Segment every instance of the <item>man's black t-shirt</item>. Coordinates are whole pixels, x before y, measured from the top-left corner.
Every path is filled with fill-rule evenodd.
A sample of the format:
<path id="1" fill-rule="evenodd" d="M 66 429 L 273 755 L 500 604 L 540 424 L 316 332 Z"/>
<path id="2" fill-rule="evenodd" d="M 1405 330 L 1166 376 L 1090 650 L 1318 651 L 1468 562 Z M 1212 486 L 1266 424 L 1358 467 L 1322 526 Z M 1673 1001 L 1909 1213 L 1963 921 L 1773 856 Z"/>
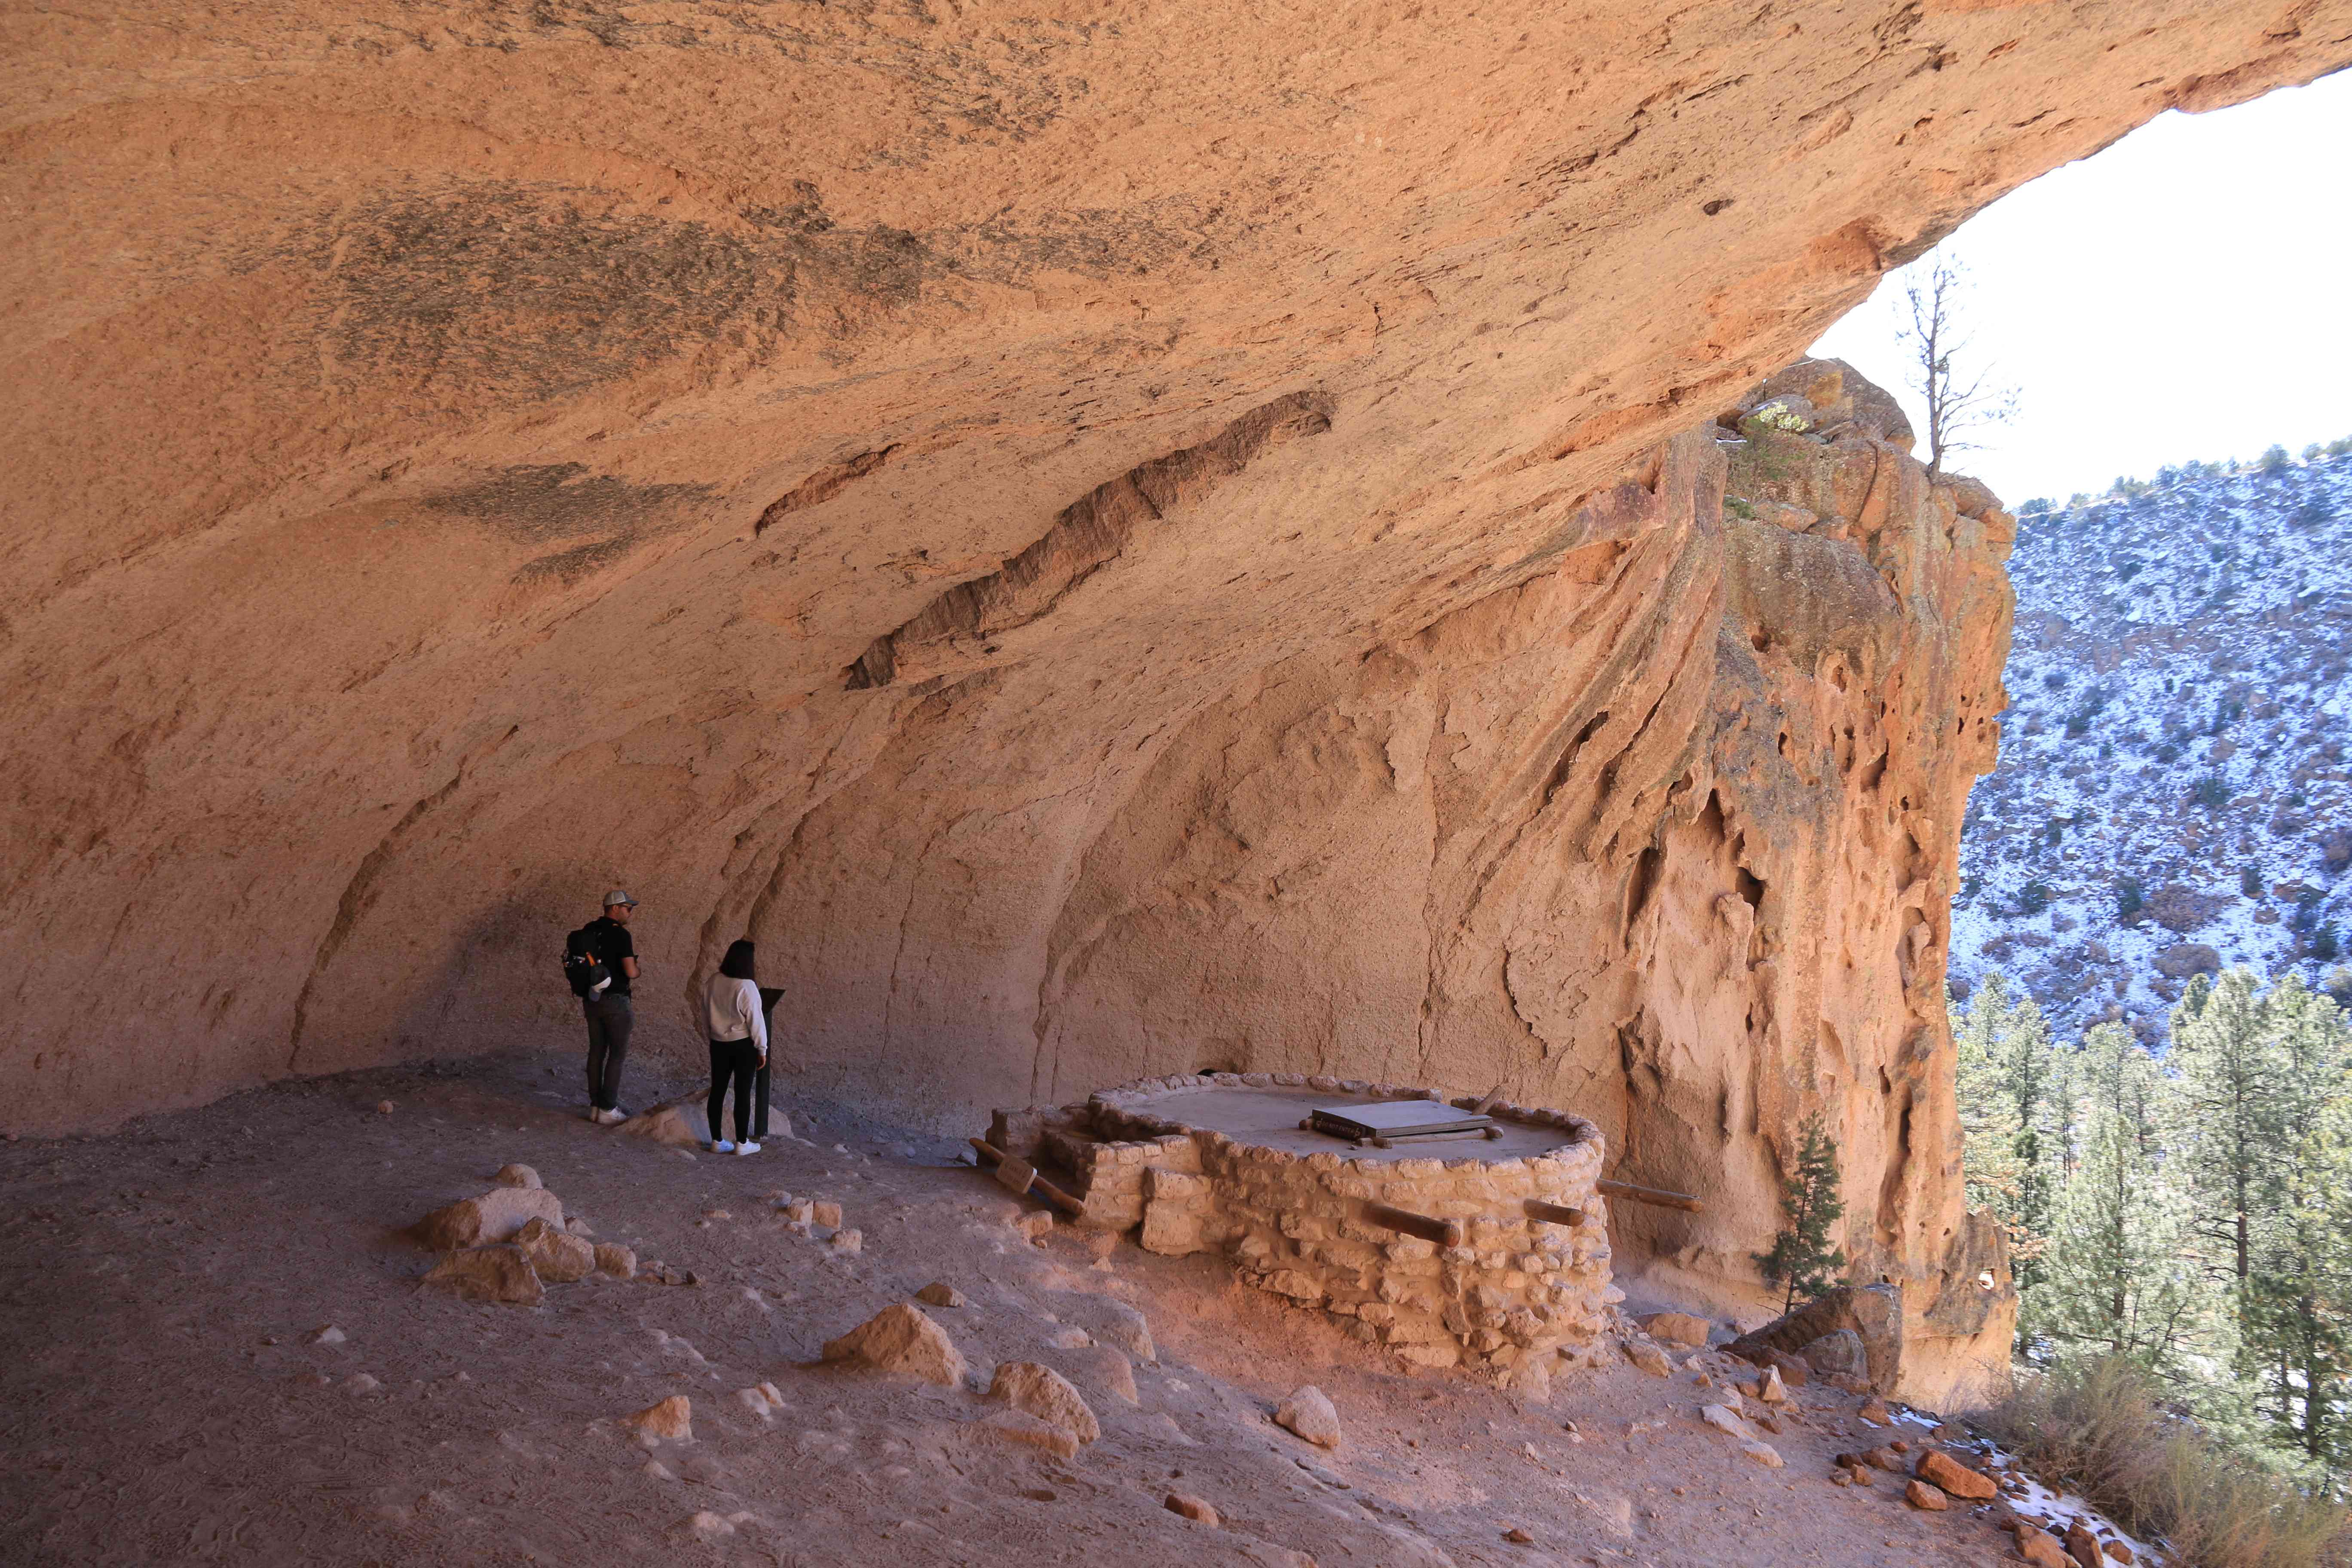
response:
<path id="1" fill-rule="evenodd" d="M 630 995 L 631 982 L 620 960 L 635 956 L 634 942 L 626 927 L 601 915 L 584 928 L 588 951 L 608 967 L 612 983 L 605 994 Z"/>

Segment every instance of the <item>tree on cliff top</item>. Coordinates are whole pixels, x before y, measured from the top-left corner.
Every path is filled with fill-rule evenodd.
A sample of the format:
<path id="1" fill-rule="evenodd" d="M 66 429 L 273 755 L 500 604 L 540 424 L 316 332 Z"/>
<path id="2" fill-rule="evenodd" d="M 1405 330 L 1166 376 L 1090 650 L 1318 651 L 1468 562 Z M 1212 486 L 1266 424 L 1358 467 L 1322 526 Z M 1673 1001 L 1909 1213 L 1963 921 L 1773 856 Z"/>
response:
<path id="1" fill-rule="evenodd" d="M 1966 353 L 1969 342 L 1959 320 L 1968 286 L 1963 264 L 1938 252 L 1906 277 L 1903 301 L 1909 322 L 1896 332 L 1915 360 L 1908 384 L 1925 399 L 1927 411 L 1928 473 L 1941 474 L 1947 455 L 1976 446 L 1963 433 L 2008 421 L 2015 416 L 2018 395 L 2016 389 L 1989 383 L 1987 367 L 1968 371 L 1956 368 L 1956 360 Z"/>
<path id="2" fill-rule="evenodd" d="M 1796 1167 L 1781 1183 L 1781 1202 L 1790 1225 L 1778 1234 L 1769 1251 L 1754 1256 L 1768 1281 L 1785 1285 L 1784 1312 L 1794 1309 L 1801 1296 L 1809 1300 L 1830 1289 L 1848 1261 L 1843 1251 L 1830 1245 L 1830 1231 L 1843 1213 L 1834 1144 L 1827 1138 L 1819 1111 L 1805 1121 Z"/>

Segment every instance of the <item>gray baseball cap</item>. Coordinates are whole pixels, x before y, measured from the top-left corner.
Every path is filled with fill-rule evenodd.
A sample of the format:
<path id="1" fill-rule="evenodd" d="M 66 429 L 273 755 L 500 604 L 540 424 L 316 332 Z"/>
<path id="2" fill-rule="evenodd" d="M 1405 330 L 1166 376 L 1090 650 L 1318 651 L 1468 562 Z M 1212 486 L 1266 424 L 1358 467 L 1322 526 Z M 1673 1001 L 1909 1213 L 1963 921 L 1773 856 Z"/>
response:
<path id="1" fill-rule="evenodd" d="M 607 892 L 603 901 L 603 907 L 625 906 L 635 907 L 637 902 L 624 890 L 616 889 Z"/>

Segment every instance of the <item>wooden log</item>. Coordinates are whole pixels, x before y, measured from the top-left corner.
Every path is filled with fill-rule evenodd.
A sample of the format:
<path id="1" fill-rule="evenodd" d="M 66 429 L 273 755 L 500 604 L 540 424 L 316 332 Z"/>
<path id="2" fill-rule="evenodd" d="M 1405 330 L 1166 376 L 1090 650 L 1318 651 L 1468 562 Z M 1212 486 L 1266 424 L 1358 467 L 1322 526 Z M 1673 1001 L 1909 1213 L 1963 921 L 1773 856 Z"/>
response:
<path id="1" fill-rule="evenodd" d="M 1462 1223 L 1419 1215 L 1381 1203 L 1367 1201 L 1360 1211 L 1364 1222 L 1445 1247 L 1462 1246 L 1466 1233 Z"/>
<path id="2" fill-rule="evenodd" d="M 1022 1187 L 1013 1189 L 1026 1195 L 1036 1195 L 1055 1208 L 1074 1217 L 1083 1216 L 1086 1207 L 1084 1202 L 1064 1191 L 1034 1173 L 1034 1166 L 1027 1181 Z M 1003 1152 L 979 1137 L 968 1139 L 982 1161 L 993 1166 L 1001 1166 L 1007 1161 Z"/>
<path id="3" fill-rule="evenodd" d="M 1573 1227 L 1582 1224 L 1586 1215 L 1582 1209 L 1551 1203 L 1544 1200 L 1531 1198 L 1524 1201 L 1523 1211 L 1527 1217 L 1537 1221 Z"/>
<path id="4" fill-rule="evenodd" d="M 1604 1179 L 1595 1183 L 1596 1190 L 1604 1195 L 1623 1198 L 1630 1201 L 1697 1213 L 1704 1211 L 1701 1202 L 1691 1194 Z"/>

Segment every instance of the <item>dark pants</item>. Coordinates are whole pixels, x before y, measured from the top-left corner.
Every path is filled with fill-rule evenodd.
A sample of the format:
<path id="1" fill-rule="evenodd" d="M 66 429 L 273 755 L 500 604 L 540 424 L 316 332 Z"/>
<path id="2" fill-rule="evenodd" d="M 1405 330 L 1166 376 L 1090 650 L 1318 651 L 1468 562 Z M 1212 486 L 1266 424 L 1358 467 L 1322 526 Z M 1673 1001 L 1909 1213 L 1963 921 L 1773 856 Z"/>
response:
<path id="1" fill-rule="evenodd" d="M 707 1103 L 707 1117 L 713 1142 L 722 1140 L 721 1120 L 730 1082 L 735 1093 L 734 1128 L 736 1142 L 751 1142 L 753 1080 L 760 1064 L 757 1043 L 748 1038 L 732 1042 L 710 1041 L 711 1087 Z"/>
<path id="2" fill-rule="evenodd" d="M 607 992 L 600 997 L 583 1000 L 583 1011 L 587 1024 L 589 1042 L 586 1068 L 589 1098 L 593 1108 L 608 1111 L 617 1107 L 621 1078 L 634 1021 L 632 997 Z"/>

